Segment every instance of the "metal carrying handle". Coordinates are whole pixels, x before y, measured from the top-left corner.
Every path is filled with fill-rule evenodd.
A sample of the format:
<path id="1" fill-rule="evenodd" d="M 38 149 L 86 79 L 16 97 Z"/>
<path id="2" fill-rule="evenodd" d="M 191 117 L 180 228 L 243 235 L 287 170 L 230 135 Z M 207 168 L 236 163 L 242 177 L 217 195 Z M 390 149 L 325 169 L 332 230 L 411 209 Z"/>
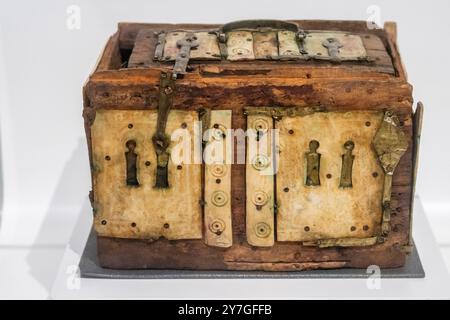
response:
<path id="1" fill-rule="evenodd" d="M 299 27 L 296 23 L 278 20 L 239 20 L 241 21 L 236 21 L 225 24 L 217 31 L 213 32 L 217 35 L 219 42 L 219 47 L 222 59 L 226 59 L 228 55 L 226 43 L 227 39 L 227 33 L 234 30 L 244 29 L 245 30 L 270 29 L 288 30 L 289 31 L 295 32 L 297 38 L 299 42 L 300 47 L 300 51 L 302 54 L 307 52 L 303 48 L 304 31 Z"/>
<path id="2" fill-rule="evenodd" d="M 225 24 L 221 27 L 220 31 L 224 33 L 238 29 L 250 29 L 267 28 L 287 30 L 297 32 L 301 30 L 296 23 L 279 20 L 239 20 L 241 21 L 236 21 Z"/>

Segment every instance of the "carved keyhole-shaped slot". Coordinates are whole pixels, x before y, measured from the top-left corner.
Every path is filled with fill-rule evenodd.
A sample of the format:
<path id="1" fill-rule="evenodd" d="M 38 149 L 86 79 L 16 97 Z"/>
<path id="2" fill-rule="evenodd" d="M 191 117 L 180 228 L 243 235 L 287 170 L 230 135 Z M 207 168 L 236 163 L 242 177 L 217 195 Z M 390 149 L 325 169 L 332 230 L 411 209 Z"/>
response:
<path id="1" fill-rule="evenodd" d="M 130 186 L 138 186 L 139 184 L 137 177 L 137 164 L 138 156 L 135 152 L 136 146 L 136 141 L 134 140 L 128 140 L 126 143 L 126 148 L 129 150 L 125 152 L 126 164 L 126 184 Z"/>
<path id="2" fill-rule="evenodd" d="M 355 146 L 354 142 L 349 140 L 344 143 L 344 146 L 345 152 L 342 156 L 342 165 L 340 183 L 340 187 L 345 188 L 351 188 L 352 186 L 352 168 L 355 156 L 352 153 L 353 150 Z"/>
<path id="3" fill-rule="evenodd" d="M 320 171 L 320 162 L 321 154 L 316 151 L 320 145 L 317 140 L 311 140 L 309 144 L 309 152 L 306 153 L 306 177 L 305 184 L 308 186 L 320 186 L 320 179 L 319 175 Z"/>
<path id="4" fill-rule="evenodd" d="M 327 38 L 322 44 L 328 51 L 328 53 L 332 60 L 334 60 L 338 61 L 339 59 L 340 48 L 344 47 L 343 46 L 336 38 Z"/>
<path id="5" fill-rule="evenodd" d="M 259 142 L 264 135 L 265 132 L 261 129 L 258 129 L 256 132 L 256 141 L 258 141 Z"/>

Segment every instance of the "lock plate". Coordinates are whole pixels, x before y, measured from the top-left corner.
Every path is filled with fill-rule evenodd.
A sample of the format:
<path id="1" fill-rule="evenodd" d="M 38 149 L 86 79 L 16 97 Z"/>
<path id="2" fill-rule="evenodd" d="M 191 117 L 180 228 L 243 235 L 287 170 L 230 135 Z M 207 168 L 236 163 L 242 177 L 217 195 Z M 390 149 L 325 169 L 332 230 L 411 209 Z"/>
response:
<path id="1" fill-rule="evenodd" d="M 180 51 L 179 41 L 192 33 L 199 46 L 191 49 L 189 58 L 193 61 L 226 59 L 232 61 L 255 60 L 304 60 L 311 59 L 336 61 L 370 61 L 360 35 L 336 31 L 318 31 L 296 32 L 291 30 L 275 29 L 242 29 L 222 33 L 218 31 L 174 31 L 158 34 L 158 44 L 154 54 L 156 59 L 160 61 L 176 61 Z"/>
<path id="2" fill-rule="evenodd" d="M 371 238 L 379 231 L 382 211 L 380 198 L 382 198 L 384 173 L 377 160 L 377 156 L 372 148 L 372 140 L 383 118 L 383 114 L 379 112 L 360 111 L 362 112 L 326 112 L 306 113 L 302 116 L 285 116 L 275 123 L 279 133 L 279 165 L 276 178 L 277 210 L 277 241 L 311 241 L 341 238 Z M 307 169 L 306 162 L 311 140 L 320 142 L 316 152 L 320 154 L 319 184 L 306 184 Z M 352 170 L 352 187 L 339 187 L 343 161 L 343 157 L 346 153 L 344 145 L 349 139 L 355 143 L 351 154 L 354 155 Z M 322 245 L 327 246 L 328 242 Z"/>
<path id="3" fill-rule="evenodd" d="M 309 56 L 319 60 L 338 60 L 342 61 L 363 60 L 367 59 L 367 53 L 361 38 L 359 35 L 355 35 L 343 32 L 330 32 L 312 31 L 307 34 L 304 42 L 304 46 Z M 333 43 L 338 44 L 338 53 L 334 57 L 333 50 L 323 44 L 326 43 L 330 43 L 329 39 L 333 39 Z"/>
<path id="4" fill-rule="evenodd" d="M 193 32 L 194 36 L 195 36 L 198 43 L 198 47 L 190 51 L 190 60 L 220 60 L 221 58 L 220 51 L 216 35 L 212 33 L 205 31 L 201 31 L 199 32 Z M 172 61 L 176 60 L 176 58 L 181 48 L 177 45 L 177 42 L 185 37 L 188 32 L 186 31 L 171 31 L 166 34 L 165 39 L 163 54 L 161 60 L 166 61 Z"/>
<path id="5" fill-rule="evenodd" d="M 170 187 L 166 189 L 155 188 L 157 158 L 152 140 L 152 136 L 156 128 L 157 118 L 157 110 L 98 110 L 91 131 L 92 144 L 94 203 L 94 226 L 99 236 L 124 238 L 157 239 L 161 237 L 174 240 L 179 239 L 200 239 L 202 235 L 202 216 L 199 201 L 201 197 L 201 164 L 176 164 L 169 160 L 168 165 Z M 168 116 L 166 132 L 170 136 L 184 122 L 189 133 L 194 137 L 194 121 L 198 119 L 197 112 L 172 110 Z M 137 177 L 140 185 L 127 185 L 127 181 L 126 142 L 134 139 L 136 146 L 133 151 L 137 156 Z M 169 146 L 170 153 L 177 144 L 173 140 Z"/>

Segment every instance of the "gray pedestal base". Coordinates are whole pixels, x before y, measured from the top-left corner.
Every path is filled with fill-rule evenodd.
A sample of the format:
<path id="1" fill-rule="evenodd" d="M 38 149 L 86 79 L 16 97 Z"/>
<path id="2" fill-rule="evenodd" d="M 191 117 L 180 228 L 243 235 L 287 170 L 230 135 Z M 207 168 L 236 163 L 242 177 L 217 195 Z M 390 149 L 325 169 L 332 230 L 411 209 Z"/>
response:
<path id="1" fill-rule="evenodd" d="M 358 269 L 350 268 L 323 270 L 297 271 L 287 272 L 242 271 L 206 271 L 184 270 L 157 270 L 153 269 L 143 270 L 121 270 L 101 268 L 98 263 L 97 256 L 96 235 L 93 229 L 90 234 L 84 251 L 79 264 L 81 277 L 86 278 L 134 279 L 212 279 L 216 278 L 220 279 L 245 278 L 251 279 L 258 278 L 308 278 L 312 279 L 317 278 L 366 278 L 372 275 L 373 271 L 368 273 L 366 269 Z M 405 266 L 398 268 L 389 268 L 381 270 L 381 278 L 424 278 L 425 274 L 416 248 L 414 247 L 413 251 L 407 258 Z"/>

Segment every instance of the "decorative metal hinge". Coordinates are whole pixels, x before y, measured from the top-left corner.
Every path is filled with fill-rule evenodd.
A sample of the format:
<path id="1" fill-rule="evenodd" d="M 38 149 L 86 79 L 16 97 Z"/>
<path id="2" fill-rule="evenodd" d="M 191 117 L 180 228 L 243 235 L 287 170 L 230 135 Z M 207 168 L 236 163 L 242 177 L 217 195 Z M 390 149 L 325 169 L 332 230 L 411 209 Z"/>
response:
<path id="1" fill-rule="evenodd" d="M 198 43 L 197 38 L 193 32 L 187 32 L 185 37 L 177 41 L 177 47 L 179 48 L 179 52 L 177 54 L 173 70 L 174 74 L 185 74 L 190 57 L 190 53 L 191 49 L 199 47 L 199 41 Z"/>
<path id="2" fill-rule="evenodd" d="M 307 55 L 308 53 L 305 48 L 305 44 L 306 34 L 303 30 L 299 30 L 296 34 L 296 38 L 299 48 L 299 53 L 303 55 Z"/>
<path id="3" fill-rule="evenodd" d="M 373 140 L 373 145 L 379 160 L 380 164 L 384 171 L 385 175 L 384 185 L 383 189 L 382 208 L 383 211 L 382 216 L 381 235 L 385 237 L 389 234 L 390 228 L 391 204 L 392 182 L 393 174 L 401 158 L 408 148 L 408 141 L 403 131 L 399 127 L 399 119 L 390 111 L 386 111 L 382 123 Z"/>
<path id="4" fill-rule="evenodd" d="M 228 55 L 227 44 L 226 46 L 227 38 L 226 33 L 219 31 L 218 31 L 214 33 L 217 35 L 220 53 L 222 59 L 226 59 Z"/>
<path id="5" fill-rule="evenodd" d="M 336 38 L 328 38 L 321 44 L 327 49 L 332 62 L 340 62 L 341 60 L 339 56 L 340 48 L 344 47 L 343 46 Z"/>
<path id="6" fill-rule="evenodd" d="M 158 105 L 157 126 L 156 132 L 152 138 L 153 143 L 157 157 L 157 164 L 155 188 L 169 188 L 168 175 L 168 168 L 169 154 L 167 150 L 170 143 L 170 137 L 165 133 L 168 116 L 173 103 L 173 98 L 175 90 L 175 74 L 168 72 L 162 72 L 160 76 L 159 101 Z"/>
<path id="7" fill-rule="evenodd" d="M 155 32 L 155 36 L 159 37 L 157 42 L 154 56 L 154 60 L 161 60 L 163 59 L 163 55 L 164 47 L 166 43 L 165 39 L 166 37 L 166 33 L 162 31 L 160 32 Z"/>

